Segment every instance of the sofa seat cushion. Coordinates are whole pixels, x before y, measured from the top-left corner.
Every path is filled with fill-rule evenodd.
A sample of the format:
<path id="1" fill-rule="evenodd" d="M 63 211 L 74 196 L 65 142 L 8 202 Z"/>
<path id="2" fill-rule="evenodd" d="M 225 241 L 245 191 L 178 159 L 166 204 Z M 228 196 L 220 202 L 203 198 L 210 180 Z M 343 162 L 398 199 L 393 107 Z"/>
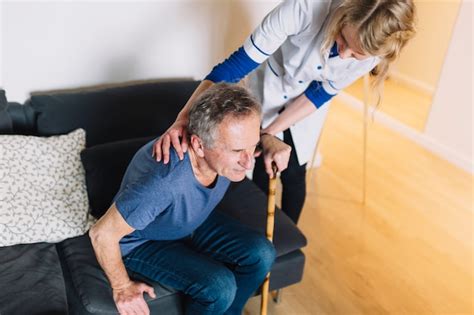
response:
<path id="1" fill-rule="evenodd" d="M 89 313 L 98 314 L 117 314 L 117 310 L 114 302 L 110 285 L 104 273 L 97 260 L 91 244 L 89 236 L 85 235 L 69 239 L 58 244 L 63 260 L 64 258 L 67 271 L 70 275 L 75 293 L 79 298 L 80 302 Z M 176 305 L 180 306 L 181 302 L 180 293 L 172 289 L 153 281 L 147 280 L 138 274 L 130 273 L 129 276 L 133 279 L 146 283 L 154 287 L 157 298 L 152 300 L 146 293 L 145 298 L 151 310 L 158 308 L 167 309 L 171 304 L 176 311 Z"/>
<path id="2" fill-rule="evenodd" d="M 67 300 L 62 270 L 60 264 L 58 255 L 55 244 L 43 243 L 38 243 L 34 244 L 25 244 L 0 248 L 0 314 L 4 315 L 17 314 L 66 314 L 68 309 Z"/>
<path id="3" fill-rule="evenodd" d="M 243 181 L 231 184 L 222 201 L 218 204 L 217 209 L 235 218 L 244 224 L 253 228 L 265 235 L 266 226 L 267 196 L 250 180 L 246 178 Z M 277 257 L 283 256 L 306 246 L 307 242 L 306 238 L 290 219 L 278 208 L 275 209 L 275 221 L 273 237 L 273 242 L 277 252 Z"/>

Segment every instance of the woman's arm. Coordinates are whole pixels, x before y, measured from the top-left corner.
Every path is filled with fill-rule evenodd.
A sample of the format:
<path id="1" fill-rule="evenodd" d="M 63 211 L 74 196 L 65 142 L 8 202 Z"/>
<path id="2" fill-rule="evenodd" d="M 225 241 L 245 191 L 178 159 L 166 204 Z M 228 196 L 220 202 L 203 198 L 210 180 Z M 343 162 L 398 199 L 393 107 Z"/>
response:
<path id="1" fill-rule="evenodd" d="M 198 96 L 215 82 L 227 82 L 234 83 L 238 82 L 276 51 L 286 39 L 289 36 L 297 33 L 303 29 L 310 23 L 311 15 L 306 12 L 301 2 L 297 0 L 289 0 L 281 3 L 270 12 L 250 36 L 246 40 L 243 45 L 232 54 L 223 62 L 215 66 L 198 87 L 179 114 L 175 122 L 154 144 L 153 154 L 158 162 L 162 160 L 166 164 L 169 160 L 169 151 L 172 144 L 181 160 L 183 158 L 188 146 L 185 129 L 187 122 L 187 116 L 190 106 Z"/>
<path id="2" fill-rule="evenodd" d="M 296 123 L 305 118 L 317 110 L 317 107 L 307 98 L 305 94 L 303 94 L 298 97 L 290 104 L 286 107 L 284 111 L 272 122 L 262 130 L 262 134 L 263 133 L 274 135 L 285 130 L 289 128 Z"/>
<path id="3" fill-rule="evenodd" d="M 188 122 L 188 116 L 191 105 L 202 93 L 214 84 L 211 80 L 203 80 L 198 86 L 189 99 L 183 108 L 179 113 L 176 120 L 160 138 L 154 143 L 153 150 L 153 154 L 158 162 L 162 159 L 166 165 L 169 161 L 169 153 L 171 144 L 174 147 L 181 161 L 184 157 L 184 154 L 187 150 L 188 147 L 186 127 Z"/>
<path id="4" fill-rule="evenodd" d="M 263 158 L 266 172 L 271 177 L 273 176 L 272 163 L 275 163 L 279 172 L 283 171 L 287 168 L 291 152 L 291 147 L 280 141 L 274 136 L 278 133 L 287 129 L 312 113 L 317 109 L 313 103 L 303 94 L 302 94 L 291 103 L 272 123 L 262 130 L 261 142 L 263 150 Z"/>

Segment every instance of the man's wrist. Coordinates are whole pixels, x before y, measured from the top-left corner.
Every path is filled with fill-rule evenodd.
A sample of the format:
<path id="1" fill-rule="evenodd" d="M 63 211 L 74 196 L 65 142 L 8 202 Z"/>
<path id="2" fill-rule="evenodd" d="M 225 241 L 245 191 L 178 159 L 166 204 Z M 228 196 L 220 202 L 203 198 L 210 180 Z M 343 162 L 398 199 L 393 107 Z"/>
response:
<path id="1" fill-rule="evenodd" d="M 116 291 L 119 291 L 124 289 L 130 286 L 132 282 L 133 281 L 129 280 L 126 282 L 115 285 L 112 286 L 112 289 Z"/>

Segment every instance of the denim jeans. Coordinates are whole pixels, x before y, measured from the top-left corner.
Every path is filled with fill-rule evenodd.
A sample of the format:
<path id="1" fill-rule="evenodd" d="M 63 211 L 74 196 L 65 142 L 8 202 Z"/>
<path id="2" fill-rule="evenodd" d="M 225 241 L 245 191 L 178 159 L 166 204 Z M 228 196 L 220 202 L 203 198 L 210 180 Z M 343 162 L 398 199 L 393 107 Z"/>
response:
<path id="1" fill-rule="evenodd" d="M 187 295 L 186 314 L 241 314 L 248 299 L 258 288 L 269 271 L 275 258 L 275 250 L 272 244 L 261 234 L 243 225 L 229 217 L 217 211 L 213 211 L 204 223 L 194 231 L 192 235 L 183 239 L 170 241 L 149 241 L 136 248 L 123 259 L 127 268 L 144 276 L 180 291 Z"/>

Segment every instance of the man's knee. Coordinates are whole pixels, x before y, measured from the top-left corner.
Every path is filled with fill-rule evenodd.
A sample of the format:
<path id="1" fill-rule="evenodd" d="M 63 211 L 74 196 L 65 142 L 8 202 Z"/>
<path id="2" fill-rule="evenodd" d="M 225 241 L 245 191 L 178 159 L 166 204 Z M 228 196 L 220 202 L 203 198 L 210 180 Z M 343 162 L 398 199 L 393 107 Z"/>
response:
<path id="1" fill-rule="evenodd" d="M 207 310 L 218 313 L 222 313 L 230 307 L 236 295 L 237 287 L 234 275 L 229 269 L 223 267 L 212 273 L 212 277 L 208 277 L 202 284 L 201 282 L 202 289 L 196 296 L 192 297 Z"/>
<path id="2" fill-rule="evenodd" d="M 276 251 L 272 243 L 267 239 L 261 236 L 259 236 L 254 242 L 252 250 L 252 255 L 254 259 L 257 263 L 255 265 L 255 272 L 261 275 L 266 275 L 270 270 L 273 264 L 276 257 Z"/>

